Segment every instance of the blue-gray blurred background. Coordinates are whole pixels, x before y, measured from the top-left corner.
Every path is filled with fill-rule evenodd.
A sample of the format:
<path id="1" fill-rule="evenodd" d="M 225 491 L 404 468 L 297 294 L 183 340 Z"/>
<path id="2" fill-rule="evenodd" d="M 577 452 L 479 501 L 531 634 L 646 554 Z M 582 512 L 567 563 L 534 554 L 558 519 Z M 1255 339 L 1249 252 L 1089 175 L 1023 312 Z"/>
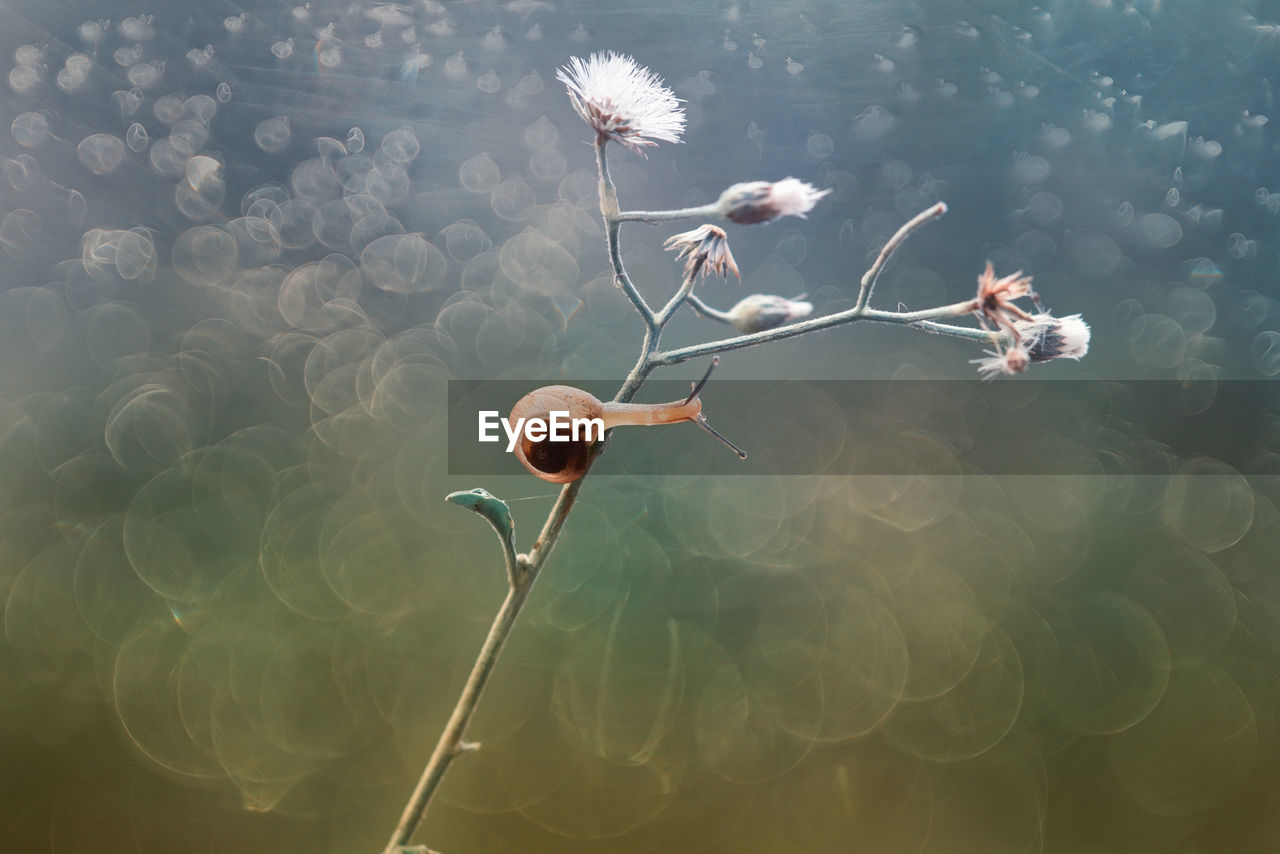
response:
<path id="1" fill-rule="evenodd" d="M 1188 412 L 1211 404 L 1216 380 L 1269 380 L 1280 372 L 1280 191 L 1272 78 L 1280 58 L 1280 2 L 1144 0 L 634 3 L 548 2 L 77 3 L 0 1 L 0 562 L 0 850 L 31 852 L 380 852 L 505 590 L 500 556 L 484 524 L 441 498 L 478 485 L 513 501 L 521 549 L 529 547 L 555 492 L 529 475 L 449 477 L 444 453 L 449 379 L 610 380 L 626 374 L 639 343 L 640 324 L 612 283 L 597 210 L 591 139 L 554 75 L 569 58 L 609 48 L 636 56 L 686 101 L 686 140 L 610 160 L 624 208 L 703 204 L 732 182 L 792 176 L 832 191 L 808 217 L 728 231 L 744 280 L 701 287 L 705 300 L 725 309 L 746 293 L 807 294 L 820 314 L 849 306 L 868 261 L 901 222 L 938 199 L 951 207 L 894 258 L 875 305 L 919 309 L 970 297 L 983 264 L 1031 273 L 1049 309 L 1085 315 L 1095 337 L 1083 362 L 1033 366 L 1034 379 L 1188 381 Z M 1019 439 L 1080 476 L 993 476 L 956 458 L 975 447 L 997 457 L 1006 438 L 983 429 L 939 439 L 913 397 L 885 395 L 879 416 L 852 423 L 820 388 L 796 382 L 759 419 L 716 422 L 732 438 L 792 436 L 796 449 L 876 447 L 941 476 L 696 477 L 698 458 L 724 452 L 687 424 L 657 431 L 682 475 L 590 479 L 492 681 L 470 733 L 484 748 L 456 762 L 418 837 L 443 852 L 1262 852 L 1280 847 L 1280 492 L 1274 479 L 1169 448 L 1114 417 L 1103 394 L 1043 408 L 1029 389 Z M 979 347 L 907 330 L 861 324 L 725 358 L 719 379 L 972 379 Z M 673 229 L 633 225 L 623 231 L 625 261 L 643 293 L 663 299 L 680 269 L 660 246 Z M 683 314 L 666 335 L 676 345 L 723 334 Z M 1251 433 L 1251 459 L 1271 460 L 1280 430 Z M 705 366 L 688 364 L 661 377 L 686 381 Z"/>

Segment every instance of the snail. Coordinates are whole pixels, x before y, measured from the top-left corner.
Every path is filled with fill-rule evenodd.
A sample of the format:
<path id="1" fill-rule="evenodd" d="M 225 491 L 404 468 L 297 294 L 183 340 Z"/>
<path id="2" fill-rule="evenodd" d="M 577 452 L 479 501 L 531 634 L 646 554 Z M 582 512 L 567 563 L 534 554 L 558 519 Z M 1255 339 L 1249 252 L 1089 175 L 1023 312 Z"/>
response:
<path id="1" fill-rule="evenodd" d="M 570 386 L 556 385 L 539 388 L 522 397 L 512 408 L 507 420 L 510 433 L 520 432 L 513 451 L 524 466 L 535 476 L 553 483 L 569 483 L 582 477 L 590 464 L 592 445 L 603 436 L 603 431 L 626 425 L 655 425 L 692 422 L 730 448 L 743 460 L 747 455 L 709 425 L 703 413 L 699 395 L 719 361 L 717 356 L 686 400 L 654 404 L 602 402 L 587 392 Z M 549 437 L 553 430 L 527 430 L 526 425 L 537 418 L 544 426 L 555 423 L 553 414 L 565 416 L 557 422 L 564 428 L 574 419 L 591 419 L 596 423 L 579 432 L 580 422 L 576 422 L 572 434 L 566 429 L 555 442 Z M 530 432 L 537 432 L 531 439 Z"/>

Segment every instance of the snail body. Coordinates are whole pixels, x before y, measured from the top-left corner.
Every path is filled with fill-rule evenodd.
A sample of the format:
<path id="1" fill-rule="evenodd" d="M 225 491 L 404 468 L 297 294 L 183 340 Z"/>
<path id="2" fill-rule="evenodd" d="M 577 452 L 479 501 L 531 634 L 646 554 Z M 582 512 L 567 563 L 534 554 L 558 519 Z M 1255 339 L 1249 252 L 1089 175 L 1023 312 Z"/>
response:
<path id="1" fill-rule="evenodd" d="M 709 369 L 706 375 L 686 400 L 652 404 L 602 402 L 586 391 L 570 386 L 556 385 L 539 388 L 522 397 L 512 408 L 508 417 L 508 432 L 518 434 L 512 451 L 530 472 L 541 479 L 554 483 L 569 483 L 582 477 L 590 466 L 593 446 L 607 430 L 622 426 L 648 426 L 692 422 L 732 448 L 743 459 L 746 455 L 707 424 L 698 395 L 710 374 Z M 557 424 L 564 429 L 558 435 L 554 429 Z M 534 429 L 538 423 L 544 429 Z"/>

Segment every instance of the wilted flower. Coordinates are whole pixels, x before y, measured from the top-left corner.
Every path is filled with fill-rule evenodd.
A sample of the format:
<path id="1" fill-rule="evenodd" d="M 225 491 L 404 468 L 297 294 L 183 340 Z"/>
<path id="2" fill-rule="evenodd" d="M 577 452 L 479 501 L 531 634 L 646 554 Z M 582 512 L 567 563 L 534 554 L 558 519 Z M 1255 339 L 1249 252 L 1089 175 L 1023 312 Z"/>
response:
<path id="1" fill-rule="evenodd" d="M 774 295 L 753 294 L 738 302 L 727 314 L 728 321 L 741 332 L 749 334 L 774 328 L 809 315 L 813 309 L 812 303 L 798 299 L 789 299 Z"/>
<path id="2" fill-rule="evenodd" d="M 558 70 L 555 77 L 566 85 L 571 101 L 579 115 L 603 138 L 611 139 L 643 155 L 640 147 L 656 145 L 655 140 L 678 142 L 685 125 L 685 117 L 678 100 L 657 75 L 640 65 L 631 56 L 597 52 L 585 61 L 577 57 L 570 58 L 569 65 Z"/>
<path id="3" fill-rule="evenodd" d="M 1033 315 L 1031 321 L 1020 321 L 1016 323 L 1017 330 L 1025 344 L 1030 360 L 1035 363 L 1060 358 L 1078 360 L 1087 353 L 1091 335 L 1090 328 L 1079 314 L 1058 318 L 1046 313 Z"/>
<path id="4" fill-rule="evenodd" d="M 998 344 L 996 350 L 983 350 L 989 355 L 985 358 L 969 360 L 971 364 L 975 364 L 983 379 L 990 380 L 1000 374 L 1012 375 L 1024 372 L 1032 360 L 1025 342 L 1018 341 L 1007 348 L 1003 348 Z"/>
<path id="5" fill-rule="evenodd" d="M 1025 371 L 1031 362 L 1042 362 L 1060 358 L 1079 359 L 1087 353 L 1091 335 L 1089 327 L 1078 314 L 1060 318 L 1042 312 L 1023 320 L 1014 321 L 1012 332 L 1015 341 L 1007 347 L 997 341 L 995 350 L 986 350 L 987 358 L 971 360 L 984 379 L 991 379 L 1000 374 L 1016 374 Z"/>
<path id="6" fill-rule="evenodd" d="M 684 280 L 692 280 L 701 273 L 704 278 L 710 272 L 725 278 L 731 273 L 740 278 L 739 270 L 731 254 L 725 232 L 717 226 L 705 224 L 695 229 L 672 236 L 663 244 L 667 250 L 678 250 L 677 258 L 685 259 Z"/>
<path id="7" fill-rule="evenodd" d="M 1033 322 L 1032 315 L 1013 303 L 1016 299 L 1033 296 L 1031 276 L 1023 276 L 1021 271 L 996 279 L 993 266 L 989 260 L 983 274 L 979 276 L 977 294 L 970 309 L 995 324 L 996 328 L 1006 330 L 1018 341 L 1022 337 L 1017 325 L 1017 321 Z"/>
<path id="8" fill-rule="evenodd" d="M 830 193 L 831 189 L 819 190 L 805 182 L 789 177 L 777 182 L 767 182 L 761 181 L 735 184 L 722 193 L 717 204 L 720 213 L 729 220 L 743 224 L 767 222 L 783 216 L 797 216 L 803 218 L 819 200 Z"/>

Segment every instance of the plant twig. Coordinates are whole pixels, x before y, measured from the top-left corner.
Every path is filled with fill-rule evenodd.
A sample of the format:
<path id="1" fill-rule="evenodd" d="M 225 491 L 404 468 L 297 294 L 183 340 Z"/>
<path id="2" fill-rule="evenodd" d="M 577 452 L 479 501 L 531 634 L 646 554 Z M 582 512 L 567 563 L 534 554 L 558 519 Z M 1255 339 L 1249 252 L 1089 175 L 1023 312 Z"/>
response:
<path id="1" fill-rule="evenodd" d="M 486 683 L 542 568 L 551 554 L 585 479 L 585 476 L 563 486 L 529 554 L 515 555 L 516 569 L 506 597 L 495 618 L 457 703 L 385 850 L 385 854 L 401 854 L 419 825 L 433 796 L 454 758 L 461 753 L 479 746 L 464 740 L 465 731 L 473 716 Z M 651 353 L 646 347 L 629 378 L 613 399 L 618 402 L 629 402 L 654 368 L 649 365 Z M 591 461 L 598 457 L 608 440 L 608 435 L 593 448 Z"/>
<path id="2" fill-rule="evenodd" d="M 433 796 L 454 758 L 469 747 L 463 735 L 476 709 L 481 693 L 532 587 L 532 574 L 525 571 L 525 581 L 509 587 L 508 593 L 491 627 L 456 705 L 407 805 L 386 849 L 386 854 L 394 854 L 409 843 Z"/>
<path id="3" fill-rule="evenodd" d="M 939 202 L 918 214 L 901 227 L 883 246 L 871 268 L 865 273 L 861 281 L 859 294 L 854 309 L 864 309 L 868 304 L 875 286 L 882 271 L 890 258 L 910 236 L 914 232 L 929 222 L 944 215 L 948 209 L 944 202 Z"/>
<path id="4" fill-rule="evenodd" d="M 720 218 L 721 212 L 718 204 L 714 203 L 706 205 L 675 210 L 657 211 L 620 211 L 615 218 L 619 222 L 638 222 L 657 223 L 689 218 Z"/>
<path id="5" fill-rule="evenodd" d="M 663 329 L 686 300 L 691 297 L 695 282 L 693 276 L 686 276 L 678 290 L 657 314 L 655 318 L 655 323 L 659 330 Z"/>
<path id="6" fill-rule="evenodd" d="M 933 321 L 923 320 L 908 323 L 910 327 L 934 334 L 938 334 L 990 344 L 1008 342 L 1009 336 L 1003 332 L 994 332 L 983 328 L 967 327 L 940 323 Z"/>
<path id="7" fill-rule="evenodd" d="M 658 349 L 662 332 L 681 305 L 687 301 L 695 311 L 728 323 L 727 315 L 708 306 L 692 293 L 694 277 L 687 277 L 663 308 L 655 313 L 627 275 L 620 253 L 619 232 L 622 222 L 643 221 L 655 222 L 718 214 L 718 205 L 663 212 L 620 212 L 615 189 L 608 171 L 605 147 L 609 137 L 599 133 L 596 144 L 601 214 L 605 221 L 608 252 L 618 286 L 640 314 L 646 328 L 637 361 L 613 400 L 629 403 L 656 367 L 677 364 L 694 358 L 783 339 L 860 320 L 868 320 L 911 325 L 933 332 L 989 341 L 993 333 L 938 323 L 938 319 L 968 312 L 972 301 L 918 312 L 884 312 L 865 307 L 878 276 L 892 254 L 913 231 L 947 211 L 941 202 L 911 220 L 885 245 L 872 268 L 864 275 L 858 303 L 851 310 L 753 334 L 663 352 Z M 447 499 L 484 515 L 498 534 L 507 568 L 509 591 L 493 621 L 460 696 L 386 848 L 385 854 L 427 851 L 426 847 L 408 845 L 455 756 L 479 746 L 464 738 L 486 684 L 541 571 L 556 544 L 587 475 L 563 486 L 534 544 L 526 555 L 516 553 L 509 509 L 505 503 L 481 489 L 451 494 Z M 600 455 L 609 440 L 608 435 L 593 446 L 587 468 Z"/>
<path id="8" fill-rule="evenodd" d="M 655 367 L 679 364 L 697 358 L 786 339 L 863 320 L 904 325 L 918 325 L 938 319 L 966 314 L 971 303 L 967 301 L 933 309 L 911 312 L 892 312 L 854 307 L 841 312 L 763 331 L 671 350 L 654 352 L 651 358 Z M 992 333 L 977 329 L 934 324 L 930 331 L 973 340 L 992 341 Z"/>
<path id="9" fill-rule="evenodd" d="M 696 314 L 727 324 L 732 325 L 733 321 L 729 314 L 713 307 L 706 303 L 699 297 L 691 292 L 685 300 Z"/>
<path id="10" fill-rule="evenodd" d="M 619 242 L 619 232 L 618 205 L 616 193 L 608 168 L 606 151 L 607 137 L 598 136 L 596 142 L 596 156 L 599 175 L 599 191 L 601 212 L 605 220 L 607 247 L 611 263 L 615 272 L 615 281 L 642 317 L 647 332 L 651 332 L 655 327 L 655 319 L 653 311 L 627 275 L 622 261 Z"/>
<path id="11" fill-rule="evenodd" d="M 468 498 L 455 501 L 455 496 L 490 496 L 483 489 L 451 494 L 450 499 L 486 516 L 499 534 L 508 563 L 509 591 L 496 616 L 460 696 L 385 850 L 385 854 L 401 854 L 407 847 L 453 759 L 470 744 L 464 740 L 465 731 L 472 718 L 487 680 L 539 575 L 558 539 L 585 479 L 585 476 L 563 486 L 529 554 L 515 554 L 513 541 L 509 547 L 500 522 L 494 522 L 492 504 Z M 616 200 L 608 174 L 602 141 L 597 147 L 602 213 L 606 221 L 610 256 L 618 282 L 644 320 L 646 328 L 640 355 L 635 366 L 614 398 L 615 402 L 629 402 L 653 370 L 652 355 L 657 346 L 661 330 L 680 303 L 675 305 L 660 323 L 625 273 L 618 250 L 618 221 L 611 211 L 616 211 Z M 588 467 L 603 450 L 608 440 L 608 435 L 594 446 Z"/>

